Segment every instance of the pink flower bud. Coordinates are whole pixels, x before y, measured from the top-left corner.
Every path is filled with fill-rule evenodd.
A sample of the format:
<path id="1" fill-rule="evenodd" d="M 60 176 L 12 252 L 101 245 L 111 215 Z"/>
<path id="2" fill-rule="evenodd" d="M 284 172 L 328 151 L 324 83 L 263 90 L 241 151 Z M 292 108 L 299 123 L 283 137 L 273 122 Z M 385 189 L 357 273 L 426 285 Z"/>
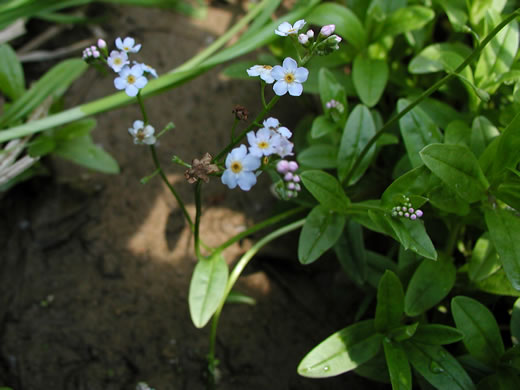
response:
<path id="1" fill-rule="evenodd" d="M 417 216 L 414 214 L 413 213 L 410 217 L 411 220 L 416 220 Z"/>
<path id="2" fill-rule="evenodd" d="M 291 172 L 289 172 L 285 174 L 284 179 L 286 181 L 292 181 L 294 176 L 293 175 Z"/>
<path id="3" fill-rule="evenodd" d="M 294 161 L 290 161 L 289 163 L 288 161 L 288 165 L 289 171 L 294 172 L 299 168 L 298 163 Z"/>
<path id="4" fill-rule="evenodd" d="M 280 174 L 284 174 L 288 172 L 289 170 L 289 162 L 286 160 L 280 160 L 277 164 L 277 170 Z"/>
<path id="5" fill-rule="evenodd" d="M 334 39 L 335 39 L 336 43 L 340 43 L 342 40 L 342 38 L 336 35 L 333 35 Z"/>
<path id="6" fill-rule="evenodd" d="M 295 184 L 295 189 L 296 191 L 300 191 L 301 190 L 301 186 L 299 184 Z"/>
<path id="7" fill-rule="evenodd" d="M 415 213 L 415 215 L 419 218 L 423 216 L 423 214 L 422 210 L 416 210 Z"/>
<path id="8" fill-rule="evenodd" d="M 294 190 L 295 188 L 295 184 L 294 182 L 290 182 L 287 184 L 287 188 L 290 190 Z"/>
<path id="9" fill-rule="evenodd" d="M 320 31 L 320 34 L 325 37 L 327 37 L 331 35 L 335 30 L 335 26 L 334 24 L 330 24 L 330 25 L 323 26 Z"/>
<path id="10" fill-rule="evenodd" d="M 98 39 L 97 44 L 98 48 L 102 49 L 106 48 L 107 44 L 106 43 L 103 39 Z"/>
<path id="11" fill-rule="evenodd" d="M 301 180 L 299 176 L 300 175 L 294 175 L 293 180 L 295 183 L 299 183 Z"/>
<path id="12" fill-rule="evenodd" d="M 410 207 L 408 210 L 409 213 L 414 213 L 415 210 L 414 209 Z"/>
<path id="13" fill-rule="evenodd" d="M 299 43 L 303 45 L 306 45 L 308 43 L 309 39 L 309 37 L 305 34 L 299 34 L 298 39 Z"/>
<path id="14" fill-rule="evenodd" d="M 314 38 L 314 31 L 312 30 L 308 30 L 306 34 L 310 40 L 311 39 Z"/>

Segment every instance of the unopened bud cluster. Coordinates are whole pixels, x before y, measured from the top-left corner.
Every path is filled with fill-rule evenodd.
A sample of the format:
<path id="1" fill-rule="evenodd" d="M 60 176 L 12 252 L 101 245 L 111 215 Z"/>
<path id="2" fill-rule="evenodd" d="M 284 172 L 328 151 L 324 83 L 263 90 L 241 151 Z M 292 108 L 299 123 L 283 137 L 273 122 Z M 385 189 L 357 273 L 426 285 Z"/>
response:
<path id="1" fill-rule="evenodd" d="M 83 50 L 83 58 L 86 62 L 87 61 L 90 59 L 95 59 L 99 58 L 101 54 L 96 46 L 92 45 L 93 46 L 88 47 Z"/>
<path id="2" fill-rule="evenodd" d="M 422 218 L 423 214 L 422 210 L 413 208 L 409 198 L 406 196 L 405 201 L 402 205 L 396 206 L 392 208 L 392 216 L 397 217 L 402 217 L 407 218 L 411 220 L 415 220 L 418 218 Z"/>
<path id="3" fill-rule="evenodd" d="M 301 187 L 300 183 L 301 179 L 298 175 L 295 174 L 299 167 L 295 161 L 281 160 L 277 163 L 277 170 L 283 177 L 284 182 L 285 186 L 285 193 L 288 198 L 292 198 L 297 196 L 299 191 L 301 191 Z"/>
<path id="4" fill-rule="evenodd" d="M 326 103 L 326 108 L 330 110 L 334 109 L 338 111 L 339 113 L 343 113 L 344 109 L 344 105 L 339 102 L 333 99 L 332 99 Z"/>

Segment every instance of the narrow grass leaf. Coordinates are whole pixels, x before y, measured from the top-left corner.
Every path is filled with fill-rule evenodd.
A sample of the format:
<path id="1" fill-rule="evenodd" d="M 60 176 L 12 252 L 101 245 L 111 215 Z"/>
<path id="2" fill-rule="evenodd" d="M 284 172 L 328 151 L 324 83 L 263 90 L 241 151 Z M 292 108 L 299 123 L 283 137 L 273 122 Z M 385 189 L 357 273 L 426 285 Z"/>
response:
<path id="1" fill-rule="evenodd" d="M 25 80 L 22 66 L 13 49 L 8 44 L 2 44 L 0 47 L 0 90 L 2 93 L 13 101 L 19 98 L 25 91 Z"/>

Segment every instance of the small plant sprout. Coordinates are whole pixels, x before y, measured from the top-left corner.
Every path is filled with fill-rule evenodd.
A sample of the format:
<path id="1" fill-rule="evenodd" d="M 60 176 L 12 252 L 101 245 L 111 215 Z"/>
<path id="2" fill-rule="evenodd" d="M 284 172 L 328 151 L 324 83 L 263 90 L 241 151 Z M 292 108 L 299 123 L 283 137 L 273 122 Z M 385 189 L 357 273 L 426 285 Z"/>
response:
<path id="1" fill-rule="evenodd" d="M 302 19 L 297 21 L 292 25 L 288 22 L 284 22 L 278 26 L 278 27 L 275 31 L 276 35 L 282 36 L 297 35 L 300 29 L 304 26 L 306 22 Z"/>
<path id="2" fill-rule="evenodd" d="M 272 77 L 276 80 L 276 82 L 273 87 L 274 92 L 279 96 L 284 96 L 288 91 L 291 96 L 300 96 L 303 91 L 303 87 L 302 83 L 306 81 L 308 77 L 308 70 L 303 67 L 298 67 L 297 63 L 293 58 L 288 57 L 283 60 L 282 66 L 278 65 L 274 66 L 271 72 Z"/>
<path id="3" fill-rule="evenodd" d="M 143 88 L 148 82 L 147 78 L 143 75 L 144 71 L 141 65 L 137 64 L 130 67 L 126 66 L 120 71 L 119 76 L 114 80 L 114 84 L 117 89 L 122 90 L 124 89 L 127 95 L 132 97 L 137 96 L 139 90 Z"/>
<path id="4" fill-rule="evenodd" d="M 120 50 L 126 53 L 138 53 L 141 48 L 141 44 L 139 44 L 135 45 L 135 41 L 134 38 L 129 37 L 125 37 L 123 41 L 119 36 L 115 41 L 116 47 Z"/>
<path id="5" fill-rule="evenodd" d="M 274 79 L 271 74 L 273 67 L 269 65 L 255 65 L 246 70 L 248 74 L 248 75 L 252 77 L 257 77 L 259 76 L 262 80 L 268 84 L 272 84 L 274 81 Z"/>
<path id="6" fill-rule="evenodd" d="M 226 185 L 231 189 L 233 189 L 238 185 L 243 191 L 249 191 L 256 183 L 257 179 L 254 171 L 260 167 L 261 162 L 259 157 L 247 153 L 247 149 L 245 145 L 241 145 L 240 147 L 234 149 L 227 155 L 225 163 L 226 169 L 221 178 L 222 183 Z"/>
<path id="7" fill-rule="evenodd" d="M 134 144 L 138 144 L 153 145 L 156 141 L 156 137 L 154 136 L 155 130 L 150 124 L 145 126 L 144 122 L 140 120 L 136 120 L 133 124 L 133 127 L 128 129 L 129 132 L 132 136 L 134 140 Z"/>

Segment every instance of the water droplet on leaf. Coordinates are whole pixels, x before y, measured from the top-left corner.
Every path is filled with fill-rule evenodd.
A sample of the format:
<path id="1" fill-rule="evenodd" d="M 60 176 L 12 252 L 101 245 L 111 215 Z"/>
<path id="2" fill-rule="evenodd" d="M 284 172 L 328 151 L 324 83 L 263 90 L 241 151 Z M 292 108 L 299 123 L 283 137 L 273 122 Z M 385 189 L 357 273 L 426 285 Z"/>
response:
<path id="1" fill-rule="evenodd" d="M 437 362 L 433 361 L 430 363 L 430 367 L 429 367 L 431 372 L 437 374 L 444 372 L 444 370 Z"/>

